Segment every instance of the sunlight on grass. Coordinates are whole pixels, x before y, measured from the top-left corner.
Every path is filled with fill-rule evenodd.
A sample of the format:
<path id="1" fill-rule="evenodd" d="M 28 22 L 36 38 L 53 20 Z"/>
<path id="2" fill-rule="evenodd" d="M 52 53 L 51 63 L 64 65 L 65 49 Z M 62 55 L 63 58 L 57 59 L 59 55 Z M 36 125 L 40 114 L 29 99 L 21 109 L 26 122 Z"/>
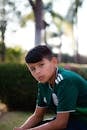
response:
<path id="1" fill-rule="evenodd" d="M 6 113 L 2 116 L 0 118 L 0 130 L 13 130 L 13 128 L 19 126 L 25 122 L 25 120 L 33 113 L 25 112 L 8 112 Z M 53 116 L 51 114 L 47 114 L 45 117 L 45 118 L 49 118 Z"/>
<path id="2" fill-rule="evenodd" d="M 9 112 L 7 113 L 1 117 L 0 118 L 0 130 L 13 130 L 14 127 L 19 126 L 29 117 L 31 113 L 23 112 Z"/>

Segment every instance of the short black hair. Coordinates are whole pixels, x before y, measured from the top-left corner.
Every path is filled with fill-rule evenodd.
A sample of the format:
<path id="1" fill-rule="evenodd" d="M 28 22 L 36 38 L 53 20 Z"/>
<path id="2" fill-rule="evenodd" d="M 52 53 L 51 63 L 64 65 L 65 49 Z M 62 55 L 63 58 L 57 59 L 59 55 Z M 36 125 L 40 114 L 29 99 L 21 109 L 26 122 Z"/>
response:
<path id="1" fill-rule="evenodd" d="M 37 46 L 30 50 L 27 54 L 25 58 L 26 63 L 35 63 L 40 61 L 44 58 L 49 59 L 47 60 L 51 60 L 53 56 L 53 54 L 49 47 L 48 47 L 45 45 L 40 45 L 38 46 Z"/>

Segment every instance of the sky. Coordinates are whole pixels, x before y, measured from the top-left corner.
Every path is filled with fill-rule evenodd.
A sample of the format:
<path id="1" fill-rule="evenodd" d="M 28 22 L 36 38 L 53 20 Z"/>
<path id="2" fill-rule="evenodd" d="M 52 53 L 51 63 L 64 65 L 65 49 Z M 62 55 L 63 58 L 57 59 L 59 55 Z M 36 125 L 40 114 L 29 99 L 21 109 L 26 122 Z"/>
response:
<path id="1" fill-rule="evenodd" d="M 29 50 L 30 48 L 34 47 L 34 34 L 35 36 L 34 31 L 35 31 L 34 24 L 33 22 L 28 22 L 25 28 L 20 28 L 14 33 L 15 32 L 7 31 L 6 34 L 7 32 L 6 36 L 6 40 L 5 38 L 6 44 L 6 46 L 9 47 L 19 46 L 23 49 L 25 50 Z M 9 26 L 8 27 L 9 29 Z"/>
<path id="2" fill-rule="evenodd" d="M 79 10 L 78 19 L 78 31 L 77 29 L 78 33 L 79 47 L 79 51 L 83 54 L 87 56 L 87 0 L 84 0 L 83 7 L 83 8 Z"/>
<path id="3" fill-rule="evenodd" d="M 10 24 L 9 25 L 6 32 L 5 37 L 6 37 L 5 39 L 7 48 L 8 47 L 12 47 L 16 46 L 16 45 L 21 47 L 25 50 L 28 50 L 32 48 L 33 46 L 34 48 L 34 35 L 35 37 L 34 31 L 35 33 L 34 23 L 30 21 L 28 22 L 27 23 L 27 24 L 25 28 L 20 28 L 18 25 L 14 24 L 14 26 Z M 86 15 L 87 9 L 87 0 L 84 0 L 83 7 L 79 9 L 78 18 L 77 30 L 75 31 L 77 31 L 77 35 L 79 43 L 79 53 L 83 55 L 86 55 L 87 57 L 87 43 L 86 45 L 87 39 L 87 13 Z M 62 39 L 63 44 L 62 46 L 62 50 L 64 53 L 68 53 L 67 52 L 72 55 L 73 54 L 72 45 L 69 43 L 71 42 L 69 38 L 68 40 L 67 38 L 63 36 L 62 38 L 63 40 Z M 68 6 L 69 5 L 68 0 L 66 0 L 65 3 L 62 3 L 65 0 L 61 0 L 61 3 L 59 3 L 63 5 L 62 6 L 61 12 L 62 14 L 65 13 L 65 9 L 66 11 L 65 6 L 66 8 L 65 4 Z M 60 10 L 60 5 L 59 7 L 55 5 L 58 5 L 56 4 L 55 3 L 57 2 L 54 2 L 55 7 L 55 9 Z M 17 30 L 17 31 L 12 32 L 11 28 L 15 28 L 16 26 Z M 56 1 L 58 0 L 54 0 Z M 67 47 L 68 45 L 68 49 Z"/>

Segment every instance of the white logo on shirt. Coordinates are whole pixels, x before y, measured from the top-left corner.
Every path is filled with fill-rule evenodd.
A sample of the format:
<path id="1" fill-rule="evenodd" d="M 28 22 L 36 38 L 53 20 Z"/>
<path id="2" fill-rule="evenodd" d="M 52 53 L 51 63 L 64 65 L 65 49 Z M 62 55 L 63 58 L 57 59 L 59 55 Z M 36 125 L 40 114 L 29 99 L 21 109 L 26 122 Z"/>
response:
<path id="1" fill-rule="evenodd" d="M 44 99 L 43 99 L 46 104 L 47 102 L 47 100 L 45 96 Z"/>
<path id="2" fill-rule="evenodd" d="M 55 93 L 52 93 L 52 97 L 54 105 L 57 106 L 58 106 L 58 99 Z"/>
<path id="3" fill-rule="evenodd" d="M 55 81 L 57 84 L 63 80 L 63 76 L 60 74 L 58 74 L 55 80 Z"/>

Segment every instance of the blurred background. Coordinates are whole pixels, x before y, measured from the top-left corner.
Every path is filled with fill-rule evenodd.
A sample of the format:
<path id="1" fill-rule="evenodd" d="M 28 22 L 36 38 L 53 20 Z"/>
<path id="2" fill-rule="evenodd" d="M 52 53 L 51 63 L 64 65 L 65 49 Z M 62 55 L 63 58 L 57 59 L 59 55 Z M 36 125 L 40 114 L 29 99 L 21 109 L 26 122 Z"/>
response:
<path id="1" fill-rule="evenodd" d="M 24 58 L 27 52 L 28 51 L 35 46 L 40 45 L 48 45 L 53 52 L 58 58 L 60 66 L 73 70 L 80 74 L 87 80 L 87 35 L 86 37 L 87 31 L 87 14 L 86 16 L 87 9 L 87 0 L 0 0 L 0 130 L 11 130 L 14 126 L 19 124 L 30 114 L 31 114 L 35 107 L 35 103 L 37 90 L 37 83 L 32 77 L 25 64 Z"/>
<path id="2" fill-rule="evenodd" d="M 71 62 L 75 62 L 86 63 L 87 61 L 85 58 L 87 56 L 86 45 L 87 39 L 86 35 L 87 31 L 86 27 L 87 19 L 86 10 L 87 12 L 87 1 L 85 0 L 43 0 L 35 0 L 24 0 L 26 1 L 20 0 L 0 0 L 0 58 L 1 62 L 5 61 L 9 61 L 13 59 L 14 62 L 15 60 L 15 55 L 20 55 L 17 57 L 23 56 L 24 53 L 30 49 L 35 46 L 41 44 L 47 44 L 52 49 L 55 54 L 59 54 L 59 61 L 64 60 L 64 58 L 62 58 L 64 55 L 68 57 L 69 56 L 74 57 L 73 61 Z M 17 53 L 15 54 L 10 54 L 12 53 Z M 23 60 L 25 59 L 20 59 Z"/>

